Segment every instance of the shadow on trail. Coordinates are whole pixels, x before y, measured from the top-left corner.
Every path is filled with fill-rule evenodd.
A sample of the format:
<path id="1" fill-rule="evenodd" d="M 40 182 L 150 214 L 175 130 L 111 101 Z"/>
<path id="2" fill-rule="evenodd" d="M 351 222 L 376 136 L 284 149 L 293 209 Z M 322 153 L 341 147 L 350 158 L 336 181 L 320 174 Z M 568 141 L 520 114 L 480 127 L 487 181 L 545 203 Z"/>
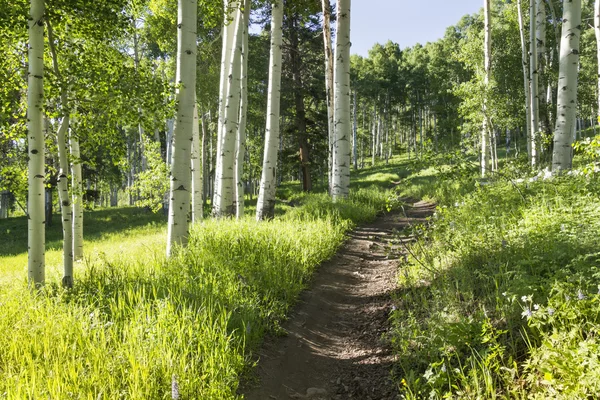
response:
<path id="1" fill-rule="evenodd" d="M 396 289 L 396 281 L 400 252 L 390 240 L 411 223 L 422 223 L 427 215 L 433 213 L 434 205 L 418 202 L 414 207 L 406 207 L 407 216 L 399 214 L 387 214 L 371 224 L 358 228 L 349 234 L 349 239 L 340 251 L 315 274 L 310 289 L 303 292 L 294 312 L 284 326 L 288 336 L 276 338 L 270 336 L 257 354 L 260 360 L 257 369 L 258 386 L 249 382 L 244 383 L 240 391 L 248 400 L 297 398 L 302 399 L 395 399 L 398 391 L 389 376 L 396 360 L 388 339 L 384 338 L 391 328 L 390 316 L 393 310 L 394 302 L 392 296 Z"/>

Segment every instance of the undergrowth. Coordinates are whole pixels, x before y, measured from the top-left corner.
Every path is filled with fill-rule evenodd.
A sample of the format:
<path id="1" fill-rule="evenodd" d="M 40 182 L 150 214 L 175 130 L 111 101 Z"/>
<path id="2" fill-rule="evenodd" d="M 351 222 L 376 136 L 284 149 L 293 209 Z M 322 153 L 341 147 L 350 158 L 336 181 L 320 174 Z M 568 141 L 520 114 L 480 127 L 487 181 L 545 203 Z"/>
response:
<path id="1" fill-rule="evenodd" d="M 317 266 L 332 255 L 344 240 L 345 232 L 357 223 L 372 219 L 386 207 L 388 194 L 378 186 L 353 189 L 349 200 L 332 203 L 327 195 L 292 193 L 285 214 L 269 222 L 258 223 L 249 217 L 240 221 L 224 219 L 205 221 L 192 228 L 189 246 L 167 261 L 163 255 L 165 242 L 155 242 L 161 228 L 152 231 L 152 245 L 144 248 L 144 226 L 133 239 L 125 232 L 98 236 L 95 249 L 78 268 L 75 288 L 68 290 L 60 289 L 58 278 L 51 280 L 41 292 L 31 293 L 23 278 L 0 284 L 0 399 L 38 398 L 65 399 L 235 399 L 239 378 L 252 363 L 252 353 L 266 332 L 281 333 L 280 323 Z M 122 211 L 103 210 L 97 217 L 118 218 Z M 24 259 L 22 255 L 0 257 L 3 263 Z M 119 247 L 124 244 L 136 247 L 111 253 L 109 247 Z M 4 265 L 3 270 L 14 274 L 21 266 Z"/>
<path id="2" fill-rule="evenodd" d="M 518 165 L 509 164 L 487 181 L 478 180 L 476 168 L 468 165 L 438 166 L 430 169 L 430 173 L 442 179 L 418 182 L 419 172 L 406 178 L 409 191 L 428 191 L 438 204 L 435 214 L 424 225 L 410 227 L 404 234 L 416 237 L 408 261 L 399 266 L 400 288 L 396 296 L 396 309 L 391 316 L 394 328 L 391 339 L 398 355 L 395 377 L 403 396 L 408 399 L 429 398 L 492 399 L 496 398 L 573 399 L 597 398 L 600 394 L 600 344 L 598 337 L 600 326 L 600 253 L 598 249 L 600 233 L 600 183 L 597 176 L 529 177 Z"/>

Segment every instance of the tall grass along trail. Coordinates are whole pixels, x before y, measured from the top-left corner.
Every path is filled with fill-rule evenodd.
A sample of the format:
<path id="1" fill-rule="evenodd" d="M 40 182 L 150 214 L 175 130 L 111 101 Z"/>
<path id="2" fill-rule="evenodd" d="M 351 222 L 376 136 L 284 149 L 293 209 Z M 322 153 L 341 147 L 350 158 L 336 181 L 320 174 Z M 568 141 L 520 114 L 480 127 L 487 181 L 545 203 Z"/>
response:
<path id="1" fill-rule="evenodd" d="M 394 355 L 386 338 L 389 327 L 389 316 L 393 308 L 392 296 L 396 288 L 398 259 L 402 256 L 403 247 L 396 233 L 413 223 L 424 223 L 425 217 L 433 213 L 434 207 L 431 203 L 420 202 L 407 207 L 405 215 L 393 213 L 381 217 L 371 224 L 365 225 L 351 232 L 349 239 L 336 255 L 322 266 L 315 275 L 310 289 L 303 292 L 297 305 L 290 318 L 283 326 L 287 334 L 281 337 L 269 337 L 258 353 L 259 357 L 256 380 L 252 379 L 244 384 L 241 390 L 247 400 L 280 399 L 313 399 L 326 400 L 354 398 L 359 399 L 392 399 L 398 397 L 389 373 L 394 363 Z"/>

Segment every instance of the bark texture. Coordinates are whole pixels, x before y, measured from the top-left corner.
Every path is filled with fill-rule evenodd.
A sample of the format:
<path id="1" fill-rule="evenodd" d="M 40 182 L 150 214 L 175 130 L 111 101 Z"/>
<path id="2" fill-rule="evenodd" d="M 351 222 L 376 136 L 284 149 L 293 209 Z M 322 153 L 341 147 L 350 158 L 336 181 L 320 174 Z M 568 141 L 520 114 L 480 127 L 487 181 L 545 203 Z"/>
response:
<path id="1" fill-rule="evenodd" d="M 277 151 L 279 143 L 279 126 L 282 52 L 281 53 L 282 37 L 283 7 L 283 0 L 276 0 L 272 2 L 270 58 L 266 125 L 264 155 L 259 194 L 257 205 L 257 212 L 256 216 L 257 220 L 272 219 L 274 215 L 276 184 L 277 162 Z"/>
<path id="2" fill-rule="evenodd" d="M 176 95 L 177 109 L 174 127 L 169 199 L 168 233 L 166 253 L 168 257 L 172 255 L 175 246 L 186 246 L 188 238 L 188 230 L 191 190 L 191 148 L 193 133 L 196 75 L 196 62 L 197 0 L 178 0 L 178 39 L 176 81 L 177 85 Z"/>
<path id="3" fill-rule="evenodd" d="M 236 140 L 237 136 L 239 118 L 240 96 L 241 52 L 242 22 L 242 13 L 239 7 L 235 13 L 233 37 L 232 37 L 233 45 L 231 49 L 230 62 L 227 75 L 228 79 L 223 122 L 221 129 L 221 146 L 220 151 L 217 155 L 218 159 L 217 175 L 220 181 L 217 185 L 218 189 L 215 192 L 215 201 L 213 209 L 213 214 L 218 217 L 223 216 L 230 216 L 234 215 L 234 167 Z"/>
<path id="4" fill-rule="evenodd" d="M 335 52 L 335 67 L 334 76 L 335 82 L 334 115 L 335 131 L 334 154 L 333 199 L 337 200 L 347 198 L 349 194 L 350 172 L 350 141 L 352 133 L 350 106 L 350 13 L 351 0 L 338 0 L 337 7 L 337 28 Z"/>
<path id="5" fill-rule="evenodd" d="M 330 0 L 322 0 L 323 22 L 324 53 L 325 55 L 325 74 L 326 92 L 328 123 L 328 174 L 329 190 L 332 194 L 333 151 L 334 131 L 334 122 L 333 118 L 334 110 L 333 100 L 334 94 L 333 90 L 334 68 L 331 33 L 331 7 Z"/>
<path id="6" fill-rule="evenodd" d="M 491 38 L 490 15 L 490 0 L 484 0 L 484 81 L 483 117 L 481 139 L 481 176 L 485 178 L 489 165 L 489 157 L 488 146 L 490 142 L 490 127 L 488 122 L 487 105 L 487 95 L 491 70 Z"/>
<path id="7" fill-rule="evenodd" d="M 236 190 L 235 199 L 235 214 L 238 219 L 243 217 L 244 213 L 244 193 L 243 170 L 244 161 L 246 156 L 246 120 L 248 105 L 247 79 L 248 77 L 248 58 L 249 54 L 248 41 L 248 33 L 251 4 L 251 0 L 245 0 L 243 7 L 242 35 L 241 48 L 240 94 L 239 121 L 236 142 L 235 173 Z"/>
<path id="8" fill-rule="evenodd" d="M 581 0 L 564 1 L 563 20 L 560 49 L 558 85 L 557 107 L 552 166 L 553 172 L 572 168 L 572 144 L 574 136 L 576 114 L 577 110 L 577 94 L 580 38 L 581 32 Z"/>
<path id="9" fill-rule="evenodd" d="M 536 167 L 538 163 L 539 126 L 539 100 L 538 67 L 538 53 L 535 27 L 537 18 L 537 7 L 536 0 L 530 0 L 530 47 L 529 51 L 530 59 L 530 68 L 531 104 L 530 108 L 531 114 L 531 118 L 530 122 L 531 126 L 531 155 L 530 162 L 532 167 Z"/>
<path id="10" fill-rule="evenodd" d="M 203 217 L 203 205 L 202 190 L 203 182 L 201 158 L 201 143 L 200 132 L 197 102 L 194 103 L 193 120 L 193 131 L 191 157 L 192 189 L 192 221 L 193 223 L 201 221 Z"/>
<path id="11" fill-rule="evenodd" d="M 43 0 L 31 0 L 28 26 L 29 32 L 29 39 L 28 58 L 29 62 L 27 98 L 28 105 L 27 109 L 28 147 L 28 239 L 28 280 L 31 285 L 39 286 L 45 284 L 45 205 L 44 181 L 45 169 L 45 147 L 43 131 L 43 115 L 44 93 L 43 81 L 44 73 L 44 22 L 45 6 Z"/>
<path id="12" fill-rule="evenodd" d="M 600 124 L 600 0 L 595 0 L 594 5 L 594 28 L 597 46 L 598 73 L 597 92 L 598 99 L 597 119 Z"/>

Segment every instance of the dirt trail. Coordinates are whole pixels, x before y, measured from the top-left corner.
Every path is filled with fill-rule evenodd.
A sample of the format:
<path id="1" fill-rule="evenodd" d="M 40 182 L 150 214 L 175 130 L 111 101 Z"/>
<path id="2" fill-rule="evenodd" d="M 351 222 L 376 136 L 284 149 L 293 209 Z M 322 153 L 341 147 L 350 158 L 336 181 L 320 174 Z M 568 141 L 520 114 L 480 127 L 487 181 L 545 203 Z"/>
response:
<path id="1" fill-rule="evenodd" d="M 260 360 L 257 367 L 258 383 L 243 385 L 241 392 L 247 400 L 267 400 L 300 399 L 323 400 L 350 399 L 373 400 L 398 398 L 397 391 L 389 378 L 395 356 L 382 337 L 390 327 L 388 318 L 392 308 L 391 294 L 396 287 L 396 273 L 402 246 L 395 245 L 391 254 L 389 241 L 395 231 L 400 231 L 409 224 L 420 223 L 433 212 L 434 206 L 423 201 L 405 208 L 406 216 L 402 212 L 384 215 L 373 223 L 354 230 L 345 244 L 333 258 L 322 266 L 315 275 L 310 289 L 303 292 L 293 313 L 283 327 L 289 334 L 283 337 L 268 338 L 259 353 Z"/>

